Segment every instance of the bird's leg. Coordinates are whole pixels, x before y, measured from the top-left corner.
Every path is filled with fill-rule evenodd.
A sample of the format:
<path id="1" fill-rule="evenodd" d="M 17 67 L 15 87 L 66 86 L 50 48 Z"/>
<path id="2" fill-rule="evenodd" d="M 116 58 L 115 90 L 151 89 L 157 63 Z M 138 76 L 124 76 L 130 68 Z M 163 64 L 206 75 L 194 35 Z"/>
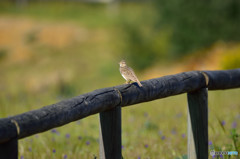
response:
<path id="1" fill-rule="evenodd" d="M 126 79 L 126 84 L 129 84 L 130 82 L 129 78 L 127 81 Z"/>

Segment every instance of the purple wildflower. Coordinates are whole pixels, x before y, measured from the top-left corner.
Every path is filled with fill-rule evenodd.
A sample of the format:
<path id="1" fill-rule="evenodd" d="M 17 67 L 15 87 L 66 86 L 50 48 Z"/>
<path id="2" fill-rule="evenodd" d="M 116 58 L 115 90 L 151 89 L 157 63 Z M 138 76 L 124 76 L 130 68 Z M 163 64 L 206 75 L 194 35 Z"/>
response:
<path id="1" fill-rule="evenodd" d="M 226 123 L 223 119 L 223 121 L 221 121 L 221 125 L 223 126 L 227 124 Z"/>
<path id="2" fill-rule="evenodd" d="M 70 134 L 67 133 L 65 136 L 67 139 L 70 138 Z"/>
<path id="3" fill-rule="evenodd" d="M 148 117 L 148 113 L 146 112 L 144 112 L 144 116 L 147 117 Z"/>
<path id="4" fill-rule="evenodd" d="M 56 149 L 53 149 L 52 152 L 55 153 L 56 153 Z"/>
<path id="5" fill-rule="evenodd" d="M 232 124 L 232 128 L 235 129 L 237 126 L 237 122 L 235 120 Z"/>
<path id="6" fill-rule="evenodd" d="M 86 141 L 86 145 L 90 145 L 90 141 Z"/>
<path id="7" fill-rule="evenodd" d="M 163 136 L 161 138 L 162 140 L 166 140 L 164 139 L 167 137 Z"/>
<path id="8" fill-rule="evenodd" d="M 220 158 L 223 158 L 223 156 L 224 155 L 220 154 Z"/>
<path id="9" fill-rule="evenodd" d="M 124 149 L 124 146 L 122 144 L 121 148 Z"/>
<path id="10" fill-rule="evenodd" d="M 163 134 L 161 130 L 157 132 L 159 133 L 157 134 L 162 135 Z"/>
<path id="11" fill-rule="evenodd" d="M 32 152 L 32 148 L 30 147 L 28 148 L 29 152 Z"/>
<path id="12" fill-rule="evenodd" d="M 176 116 L 177 118 L 181 118 L 182 117 L 182 113 L 180 113 L 176 114 Z"/>
<path id="13" fill-rule="evenodd" d="M 56 133 L 58 131 L 56 129 L 52 129 L 51 131 L 52 133 Z"/>
<path id="14" fill-rule="evenodd" d="M 173 128 L 171 131 L 171 132 L 174 136 L 177 132 L 176 133 L 176 128 Z"/>
<path id="15" fill-rule="evenodd" d="M 184 133 L 181 135 L 183 139 L 184 137 L 185 139 L 186 135 Z"/>
<path id="16" fill-rule="evenodd" d="M 67 155 L 65 153 L 64 158 L 65 159 L 67 159 Z"/>
<path id="17" fill-rule="evenodd" d="M 137 159 L 141 159 L 141 157 L 139 155 Z"/>
<path id="18" fill-rule="evenodd" d="M 59 135 L 59 131 L 58 133 L 57 129 L 53 129 L 50 131 L 54 134 L 55 134 Z"/>
<path id="19" fill-rule="evenodd" d="M 212 141 L 209 141 L 208 145 L 212 145 Z"/>
<path id="20" fill-rule="evenodd" d="M 20 159 L 24 159 L 24 156 L 21 156 Z"/>
<path id="21" fill-rule="evenodd" d="M 145 144 L 144 147 L 147 148 L 150 146 L 147 144 Z"/>

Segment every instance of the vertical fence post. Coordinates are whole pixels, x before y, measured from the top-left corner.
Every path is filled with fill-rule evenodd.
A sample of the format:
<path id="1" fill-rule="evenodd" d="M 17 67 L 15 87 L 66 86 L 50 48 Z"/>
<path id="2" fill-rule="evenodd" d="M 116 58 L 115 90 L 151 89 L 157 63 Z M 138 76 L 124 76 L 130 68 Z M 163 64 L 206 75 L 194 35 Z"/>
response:
<path id="1" fill-rule="evenodd" d="M 188 159 L 207 159 L 208 157 L 208 93 L 206 88 L 202 88 L 194 92 L 191 92 L 187 94 L 188 102 Z"/>
<path id="2" fill-rule="evenodd" d="M 122 158 L 121 141 L 121 107 L 119 106 L 108 111 L 100 113 L 100 159 L 120 159 Z"/>
<path id="3" fill-rule="evenodd" d="M 12 139 L 11 140 L 4 143 L 0 144 L 0 159 L 17 159 L 18 157 L 18 141 L 17 137 Z"/>

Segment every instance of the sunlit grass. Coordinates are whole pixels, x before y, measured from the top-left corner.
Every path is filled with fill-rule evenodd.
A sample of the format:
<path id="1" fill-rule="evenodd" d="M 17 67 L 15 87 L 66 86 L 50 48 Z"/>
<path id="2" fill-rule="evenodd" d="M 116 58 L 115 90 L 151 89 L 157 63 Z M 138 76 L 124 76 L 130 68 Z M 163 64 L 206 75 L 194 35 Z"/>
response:
<path id="1" fill-rule="evenodd" d="M 50 2 L 52 1 L 44 2 L 36 2 L 28 1 L 27 5 L 19 6 L 15 3 L 5 2 L 0 2 L 0 15 L 16 16 L 21 17 L 29 17 L 36 18 L 40 20 L 63 21 L 63 20 L 71 22 L 72 21 L 79 23 L 82 26 L 90 27 L 91 28 L 102 27 L 106 28 L 115 26 L 119 24 L 119 20 L 132 18 L 135 19 L 140 13 L 143 9 L 150 13 L 154 11 L 153 7 L 147 3 L 131 3 L 125 3 L 117 5 L 112 4 L 96 3 L 92 3 L 70 2 L 72 3 L 64 2 Z"/>

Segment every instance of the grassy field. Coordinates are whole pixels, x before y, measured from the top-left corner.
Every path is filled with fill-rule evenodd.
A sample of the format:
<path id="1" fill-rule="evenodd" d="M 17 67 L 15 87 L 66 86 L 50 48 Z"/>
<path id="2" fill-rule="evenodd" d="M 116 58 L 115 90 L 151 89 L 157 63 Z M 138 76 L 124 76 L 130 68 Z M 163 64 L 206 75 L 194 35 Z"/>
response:
<path id="1" fill-rule="evenodd" d="M 127 3 L 119 5 L 116 12 L 113 6 L 101 4 L 59 3 L 31 3 L 24 7 L 18 7 L 9 3 L 0 2 L 0 108 L 0 118 L 22 113 L 47 105 L 100 88 L 117 85 L 125 83 L 118 71 L 118 63 L 122 57 L 123 46 L 125 42 L 119 25 L 123 19 L 133 20 L 137 17 L 142 15 L 143 11 L 155 12 L 147 5 Z M 187 152 L 187 107 L 186 94 L 128 107 L 122 108 L 122 150 L 124 158 L 128 159 L 159 159 L 184 158 Z M 85 119 L 39 134 L 20 140 L 19 147 L 19 158 L 24 159 L 43 159 L 47 158 L 58 159 L 73 159 L 98 157 L 98 142 L 99 126 L 98 115 L 94 115 Z M 209 92 L 209 135 L 210 147 L 216 150 L 240 150 L 239 140 L 233 140 L 231 133 L 235 130 L 239 135 L 240 113 L 240 89 Z M 140 80 L 144 80 L 161 76 L 154 70 L 159 69 L 158 65 L 141 72 L 136 72 Z M 161 70 L 170 74 L 177 71 Z M 173 67 L 179 68 L 179 64 Z M 233 141 L 237 143 L 235 148 Z"/>

